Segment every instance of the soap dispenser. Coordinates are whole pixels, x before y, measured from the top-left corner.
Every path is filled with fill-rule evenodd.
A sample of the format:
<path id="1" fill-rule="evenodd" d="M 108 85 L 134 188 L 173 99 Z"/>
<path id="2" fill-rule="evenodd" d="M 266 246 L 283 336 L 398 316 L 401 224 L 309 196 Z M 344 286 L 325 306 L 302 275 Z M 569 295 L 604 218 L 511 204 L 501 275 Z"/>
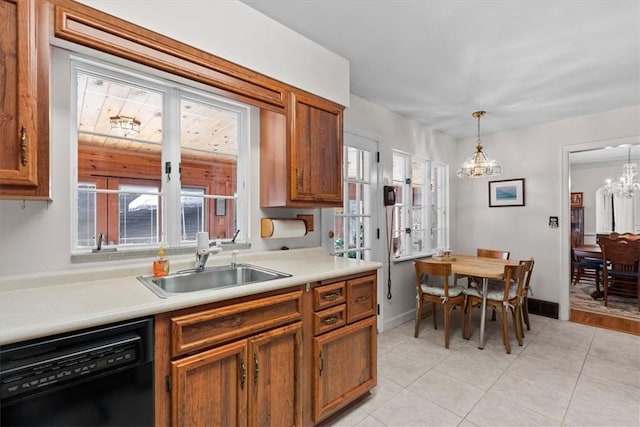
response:
<path id="1" fill-rule="evenodd" d="M 153 263 L 153 277 L 160 277 L 167 276 L 169 272 L 169 259 L 165 258 L 165 254 L 164 250 L 161 245 L 158 252 L 158 258 Z"/>

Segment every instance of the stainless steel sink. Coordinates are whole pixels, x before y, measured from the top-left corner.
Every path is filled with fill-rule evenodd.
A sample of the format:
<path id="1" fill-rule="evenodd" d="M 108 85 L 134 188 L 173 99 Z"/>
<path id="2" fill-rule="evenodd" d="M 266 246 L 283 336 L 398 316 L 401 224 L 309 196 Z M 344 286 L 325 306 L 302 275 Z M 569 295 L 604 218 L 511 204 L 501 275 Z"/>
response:
<path id="1" fill-rule="evenodd" d="M 201 271 L 195 270 L 187 270 L 159 278 L 151 276 L 138 276 L 137 279 L 160 297 L 165 298 L 178 294 L 207 290 L 225 288 L 289 277 L 289 274 L 246 264 L 238 264 L 234 266 L 209 267 Z"/>

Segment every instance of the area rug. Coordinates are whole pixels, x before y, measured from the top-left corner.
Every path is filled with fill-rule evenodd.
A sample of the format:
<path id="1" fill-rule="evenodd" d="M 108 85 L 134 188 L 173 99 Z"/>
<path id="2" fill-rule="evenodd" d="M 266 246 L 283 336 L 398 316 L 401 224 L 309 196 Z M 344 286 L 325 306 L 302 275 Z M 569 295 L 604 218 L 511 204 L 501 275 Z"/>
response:
<path id="1" fill-rule="evenodd" d="M 603 299 L 594 300 L 590 295 L 596 289 L 594 284 L 590 283 L 579 282 L 575 286 L 571 286 L 570 291 L 570 303 L 572 309 L 577 309 L 605 313 L 611 315 L 635 319 L 640 320 L 640 312 L 638 309 L 638 302 L 637 298 L 627 298 L 616 295 L 609 296 L 608 301 L 608 306 L 605 307 Z"/>

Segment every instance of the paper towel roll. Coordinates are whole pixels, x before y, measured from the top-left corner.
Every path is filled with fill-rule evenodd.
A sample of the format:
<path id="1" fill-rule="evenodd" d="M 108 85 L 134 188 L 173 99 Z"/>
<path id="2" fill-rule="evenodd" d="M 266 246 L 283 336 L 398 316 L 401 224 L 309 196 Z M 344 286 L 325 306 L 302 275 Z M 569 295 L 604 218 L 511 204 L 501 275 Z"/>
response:
<path id="1" fill-rule="evenodd" d="M 276 238 L 285 238 L 302 237 L 306 235 L 307 231 L 305 221 L 298 219 L 280 219 L 262 218 L 261 223 L 261 237 Z"/>

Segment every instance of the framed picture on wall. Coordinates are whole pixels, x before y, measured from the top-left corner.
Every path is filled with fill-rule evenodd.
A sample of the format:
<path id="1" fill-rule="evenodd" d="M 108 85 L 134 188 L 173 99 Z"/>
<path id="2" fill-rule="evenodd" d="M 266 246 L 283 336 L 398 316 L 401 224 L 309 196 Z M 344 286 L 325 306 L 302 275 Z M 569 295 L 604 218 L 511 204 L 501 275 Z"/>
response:
<path id="1" fill-rule="evenodd" d="M 525 181 L 523 177 L 519 179 L 492 181 L 489 182 L 489 207 L 502 207 L 525 206 Z"/>
<path id="2" fill-rule="evenodd" d="M 571 207 L 583 207 L 583 192 L 572 192 L 571 195 Z"/>

